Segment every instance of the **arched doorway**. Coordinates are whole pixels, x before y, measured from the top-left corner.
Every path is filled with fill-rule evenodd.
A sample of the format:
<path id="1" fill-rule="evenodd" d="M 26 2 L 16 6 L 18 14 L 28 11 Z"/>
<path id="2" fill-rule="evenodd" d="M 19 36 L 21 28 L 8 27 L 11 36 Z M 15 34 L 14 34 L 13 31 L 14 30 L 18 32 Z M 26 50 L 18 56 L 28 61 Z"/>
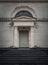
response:
<path id="1" fill-rule="evenodd" d="M 29 47 L 29 27 L 27 26 L 22 26 L 18 27 L 19 29 L 18 28 L 19 34 L 19 47 Z M 22 10 L 18 12 L 17 13 L 15 16 L 15 18 L 21 17 L 29 17 L 33 18 L 32 14 L 28 11 L 24 10 Z M 24 18 L 22 18 L 22 19 L 23 19 Z M 23 22 L 23 21 L 22 20 L 22 22 Z"/>
<path id="2" fill-rule="evenodd" d="M 28 47 L 32 48 L 34 46 L 33 41 L 33 32 L 34 22 L 33 21 L 35 20 L 33 16 L 30 12 L 25 10 L 20 10 L 22 11 L 17 12 L 13 20 L 14 22 L 14 30 L 15 28 L 14 33 L 14 46 L 19 48 L 22 47 L 26 48 L 26 47 L 30 48 Z"/>

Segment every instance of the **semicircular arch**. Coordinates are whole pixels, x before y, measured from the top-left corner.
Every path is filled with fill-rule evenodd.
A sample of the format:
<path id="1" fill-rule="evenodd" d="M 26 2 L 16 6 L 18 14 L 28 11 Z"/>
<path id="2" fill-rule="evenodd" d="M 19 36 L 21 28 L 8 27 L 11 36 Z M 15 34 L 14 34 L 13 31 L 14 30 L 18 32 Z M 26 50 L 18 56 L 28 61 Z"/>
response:
<path id="1" fill-rule="evenodd" d="M 35 9 L 33 9 L 28 6 L 19 6 L 17 7 L 16 7 L 12 13 L 11 17 L 14 18 L 15 16 L 18 12 L 23 10 L 28 11 L 32 14 L 33 17 L 37 18 L 36 14 L 34 10 Z"/>

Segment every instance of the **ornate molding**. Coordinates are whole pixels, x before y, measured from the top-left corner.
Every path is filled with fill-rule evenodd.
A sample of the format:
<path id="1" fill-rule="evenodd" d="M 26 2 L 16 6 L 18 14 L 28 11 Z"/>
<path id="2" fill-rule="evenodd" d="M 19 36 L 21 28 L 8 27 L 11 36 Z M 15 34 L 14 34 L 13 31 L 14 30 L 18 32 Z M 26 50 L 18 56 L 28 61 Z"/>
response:
<path id="1" fill-rule="evenodd" d="M 32 12 L 32 10 L 35 11 L 33 9 L 28 6 L 17 6 L 16 8 L 17 10 L 22 8 L 26 8 L 31 10 Z"/>
<path id="2" fill-rule="evenodd" d="M 0 18 L 0 22 L 12 22 L 14 20 L 12 19 L 16 20 L 13 18 Z M 48 22 L 48 18 L 37 18 L 36 22 Z"/>
<path id="3" fill-rule="evenodd" d="M 32 15 L 33 17 L 37 18 L 36 14 L 34 10 L 34 9 L 31 8 L 31 7 L 23 5 L 24 6 L 17 6 L 13 11 L 11 15 L 11 17 L 15 17 L 16 14 L 20 11 L 24 10 L 29 11 Z"/>
<path id="4" fill-rule="evenodd" d="M 28 21 L 32 22 L 32 20 L 35 21 L 37 19 L 35 18 L 34 18 L 26 16 L 22 16 L 20 17 L 14 18 L 11 20 L 18 22 L 19 21 L 24 22 L 22 21 L 26 22 L 24 21 L 28 22 Z"/>

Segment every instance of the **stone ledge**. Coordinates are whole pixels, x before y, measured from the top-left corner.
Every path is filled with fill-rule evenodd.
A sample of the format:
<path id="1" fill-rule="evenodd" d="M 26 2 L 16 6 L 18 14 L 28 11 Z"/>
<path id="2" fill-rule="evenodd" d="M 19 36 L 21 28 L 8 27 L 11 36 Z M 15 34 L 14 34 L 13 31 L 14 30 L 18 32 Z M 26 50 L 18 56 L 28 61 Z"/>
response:
<path id="1" fill-rule="evenodd" d="M 30 3 L 28 2 L 32 3 L 30 2 L 35 3 L 47 3 L 48 1 L 48 0 L 0 0 L 0 2 L 4 2 L 8 3 L 9 2 L 20 3 Z"/>

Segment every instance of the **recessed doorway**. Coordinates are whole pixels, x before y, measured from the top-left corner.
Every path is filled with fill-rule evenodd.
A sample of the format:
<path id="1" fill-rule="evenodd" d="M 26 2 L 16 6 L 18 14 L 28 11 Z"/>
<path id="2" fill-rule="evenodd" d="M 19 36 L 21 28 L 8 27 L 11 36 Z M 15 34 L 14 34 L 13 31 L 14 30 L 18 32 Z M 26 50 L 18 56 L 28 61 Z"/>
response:
<path id="1" fill-rule="evenodd" d="M 20 30 L 19 33 L 19 47 L 29 47 L 29 31 L 27 30 Z"/>

